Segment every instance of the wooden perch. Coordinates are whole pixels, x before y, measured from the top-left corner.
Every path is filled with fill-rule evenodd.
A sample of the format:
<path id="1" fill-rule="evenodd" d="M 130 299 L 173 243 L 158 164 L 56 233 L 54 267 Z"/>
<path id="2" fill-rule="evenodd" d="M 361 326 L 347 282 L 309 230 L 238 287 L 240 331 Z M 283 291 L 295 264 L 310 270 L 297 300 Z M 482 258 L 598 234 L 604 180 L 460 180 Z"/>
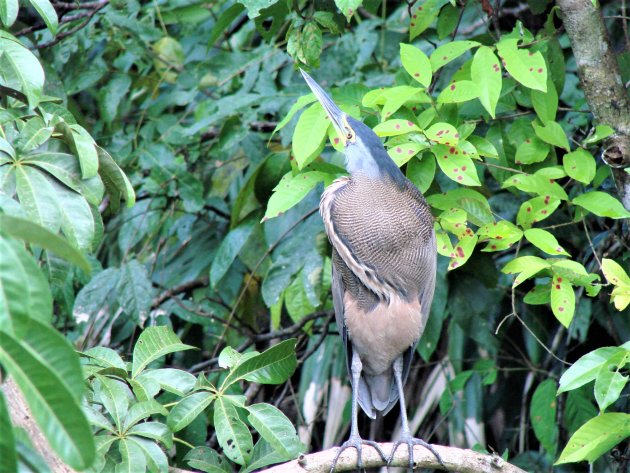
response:
<path id="1" fill-rule="evenodd" d="M 416 446 L 414 450 L 415 468 L 431 468 L 444 471 L 456 471 L 462 473 L 526 473 L 522 469 L 510 464 L 497 455 L 482 454 L 471 450 L 458 448 L 432 445 L 442 458 L 446 468 L 440 465 L 433 454 L 421 446 Z M 266 473 L 328 473 L 337 450 L 337 447 L 307 455 L 301 455 L 298 459 L 278 465 L 260 471 Z M 339 472 L 356 470 L 356 451 L 352 449 L 346 449 L 339 458 L 335 471 Z M 374 448 L 365 445 L 363 449 L 363 465 L 367 468 L 386 466 Z M 408 452 L 406 446 L 401 446 L 397 450 L 390 466 L 403 467 L 408 467 Z M 381 443 L 380 445 L 387 456 L 391 450 L 393 443 Z"/>

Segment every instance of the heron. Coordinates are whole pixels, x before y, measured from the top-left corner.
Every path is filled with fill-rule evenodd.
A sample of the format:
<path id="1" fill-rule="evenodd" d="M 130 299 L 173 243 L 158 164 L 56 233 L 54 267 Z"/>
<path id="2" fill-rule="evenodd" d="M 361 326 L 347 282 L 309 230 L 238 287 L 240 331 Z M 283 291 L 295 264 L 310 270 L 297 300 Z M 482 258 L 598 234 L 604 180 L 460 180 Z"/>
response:
<path id="1" fill-rule="evenodd" d="M 433 447 L 423 440 L 412 436 L 408 423 L 403 388 L 409 373 L 415 348 L 425 328 L 435 288 L 437 250 L 431 210 L 420 191 L 409 181 L 387 153 L 381 141 L 371 128 L 343 112 L 309 74 L 301 69 L 302 76 L 330 119 L 344 147 L 345 167 L 349 174 L 336 180 L 324 190 L 320 203 L 320 211 L 332 249 L 332 296 L 337 325 L 343 342 L 352 389 L 352 414 L 350 436 L 339 448 L 330 469 L 332 473 L 341 453 L 350 447 L 357 450 L 357 468 L 362 469 L 362 446 L 369 445 L 376 449 L 381 458 L 389 465 L 398 447 L 406 443 L 409 453 L 409 471 L 413 470 L 413 446 L 420 445 L 431 451 L 443 466 L 442 459 Z M 372 419 L 389 412 L 398 401 L 400 405 L 402 432 L 387 459 L 378 443 L 361 438 L 358 428 L 358 406 Z"/>

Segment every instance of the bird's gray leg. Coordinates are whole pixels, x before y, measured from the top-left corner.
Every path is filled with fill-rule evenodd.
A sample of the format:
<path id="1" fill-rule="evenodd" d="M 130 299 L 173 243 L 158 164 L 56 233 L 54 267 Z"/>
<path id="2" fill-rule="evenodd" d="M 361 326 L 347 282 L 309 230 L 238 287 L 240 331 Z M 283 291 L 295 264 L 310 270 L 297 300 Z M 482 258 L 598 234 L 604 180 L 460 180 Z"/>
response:
<path id="1" fill-rule="evenodd" d="M 355 448 L 357 452 L 357 467 L 359 470 L 363 468 L 362 457 L 362 444 L 371 445 L 379 454 L 383 461 L 387 461 L 385 454 L 376 442 L 362 439 L 359 434 L 358 427 L 358 398 L 359 382 L 362 370 L 362 363 L 357 353 L 354 349 L 351 366 L 352 378 L 352 411 L 351 430 L 349 439 L 340 446 L 331 465 L 330 473 L 333 473 L 335 467 L 339 457 L 344 450 L 351 447 Z"/>
<path id="2" fill-rule="evenodd" d="M 420 445 L 426 448 L 433 453 L 441 465 L 445 466 L 440 456 L 432 446 L 423 440 L 412 436 L 409 428 L 406 410 L 402 378 L 402 368 L 403 360 L 401 356 L 394 361 L 393 368 L 396 383 L 399 394 L 399 399 L 401 410 L 401 417 L 402 429 L 401 438 L 395 442 L 388 460 L 388 465 L 390 464 L 394 456 L 395 451 L 401 444 L 406 443 L 408 447 L 409 457 L 409 471 L 412 472 L 414 467 L 413 452 L 414 445 Z"/>

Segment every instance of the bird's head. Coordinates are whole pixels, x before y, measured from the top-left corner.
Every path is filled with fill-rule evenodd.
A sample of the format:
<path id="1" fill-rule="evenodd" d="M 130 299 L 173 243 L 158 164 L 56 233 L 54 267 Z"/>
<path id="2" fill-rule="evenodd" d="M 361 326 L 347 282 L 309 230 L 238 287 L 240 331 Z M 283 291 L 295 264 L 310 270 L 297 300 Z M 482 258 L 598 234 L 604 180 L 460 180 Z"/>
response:
<path id="1" fill-rule="evenodd" d="M 371 128 L 342 111 L 316 81 L 307 73 L 301 70 L 302 75 L 315 96 L 328 115 L 339 137 L 345 148 L 344 152 L 345 156 L 346 168 L 351 174 L 362 173 L 372 178 L 382 178 L 386 176 L 397 178 L 403 175 L 396 165 L 388 155 L 380 139 Z"/>

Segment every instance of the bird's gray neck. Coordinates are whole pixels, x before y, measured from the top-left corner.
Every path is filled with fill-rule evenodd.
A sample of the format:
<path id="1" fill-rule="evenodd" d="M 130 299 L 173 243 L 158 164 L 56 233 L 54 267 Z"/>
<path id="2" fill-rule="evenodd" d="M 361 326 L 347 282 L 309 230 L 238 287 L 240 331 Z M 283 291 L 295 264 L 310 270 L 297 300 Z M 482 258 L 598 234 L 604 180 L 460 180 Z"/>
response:
<path id="1" fill-rule="evenodd" d="M 346 150 L 345 161 L 346 168 L 351 176 L 363 176 L 375 180 L 380 180 L 389 179 L 398 184 L 402 184 L 405 178 L 403 174 L 384 149 L 369 152 L 358 146 L 355 148 Z"/>

